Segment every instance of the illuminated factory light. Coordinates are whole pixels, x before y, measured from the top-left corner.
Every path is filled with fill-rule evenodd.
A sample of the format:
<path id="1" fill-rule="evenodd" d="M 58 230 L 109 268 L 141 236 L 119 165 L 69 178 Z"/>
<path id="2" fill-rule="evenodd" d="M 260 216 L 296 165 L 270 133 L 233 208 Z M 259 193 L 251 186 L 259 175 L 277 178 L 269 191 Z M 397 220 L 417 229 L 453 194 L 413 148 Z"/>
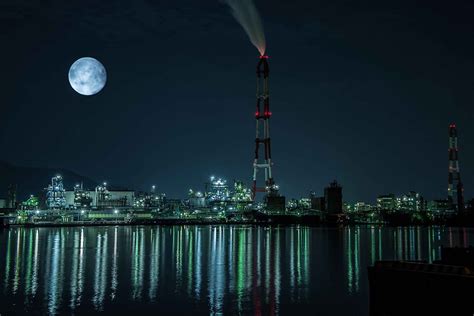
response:
<path id="1" fill-rule="evenodd" d="M 225 179 L 219 178 L 214 177 L 216 176 L 212 176 L 210 177 L 211 181 L 206 189 L 206 194 L 207 198 L 211 201 L 225 201 L 229 200 L 230 197 L 230 193 L 227 185 L 227 181 Z"/>
<path id="2" fill-rule="evenodd" d="M 62 178 L 59 174 L 51 179 L 51 184 L 48 186 L 47 191 L 47 198 L 46 203 L 49 209 L 61 209 L 65 207 L 66 206 L 65 191 L 63 183 Z"/>

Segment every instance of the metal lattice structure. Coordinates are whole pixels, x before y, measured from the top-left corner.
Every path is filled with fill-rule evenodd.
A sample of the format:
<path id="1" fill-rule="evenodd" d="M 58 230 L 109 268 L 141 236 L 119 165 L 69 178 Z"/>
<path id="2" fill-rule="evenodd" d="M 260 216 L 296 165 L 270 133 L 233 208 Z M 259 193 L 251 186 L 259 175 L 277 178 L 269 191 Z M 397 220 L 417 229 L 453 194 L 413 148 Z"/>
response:
<path id="1" fill-rule="evenodd" d="M 464 211 L 464 198 L 463 193 L 464 189 L 461 181 L 459 165 L 458 156 L 458 142 L 456 125 L 453 123 L 449 125 L 449 140 L 448 157 L 449 161 L 448 172 L 448 201 L 450 205 L 455 207 L 458 212 Z"/>
<path id="2" fill-rule="evenodd" d="M 261 56 L 257 65 L 257 95 L 256 110 L 255 114 L 256 122 L 255 155 L 253 165 L 253 175 L 252 200 L 255 201 L 257 192 L 265 192 L 269 195 L 274 196 L 278 196 L 278 187 L 275 183 L 272 172 L 271 147 L 271 141 L 269 129 L 269 120 L 272 114 L 270 110 L 269 101 L 269 83 L 268 85 L 269 73 L 268 56 Z M 258 187 L 257 182 L 257 176 L 259 168 L 264 170 L 265 187 Z M 263 145 L 264 151 L 264 155 L 263 160 L 260 156 L 260 145 Z"/>

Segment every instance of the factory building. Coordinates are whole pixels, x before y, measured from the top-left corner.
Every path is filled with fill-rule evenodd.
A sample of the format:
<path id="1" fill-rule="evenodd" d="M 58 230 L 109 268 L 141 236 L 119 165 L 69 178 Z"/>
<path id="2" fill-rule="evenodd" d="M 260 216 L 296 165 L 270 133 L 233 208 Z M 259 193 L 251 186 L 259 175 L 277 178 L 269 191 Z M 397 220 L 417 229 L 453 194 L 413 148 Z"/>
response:
<path id="1" fill-rule="evenodd" d="M 164 201 L 166 197 L 167 196 L 163 193 L 157 193 L 156 191 L 156 187 L 153 185 L 150 192 L 136 192 L 134 198 L 134 207 L 138 208 L 149 209 L 161 209 L 163 206 Z"/>
<path id="2" fill-rule="evenodd" d="M 207 201 L 211 204 L 216 203 L 226 202 L 230 200 L 230 193 L 229 188 L 227 184 L 227 180 L 221 178 L 217 178 L 211 175 L 210 182 L 205 183 L 205 197 Z"/>
<path id="3" fill-rule="evenodd" d="M 452 208 L 451 200 L 450 202 L 449 199 L 439 199 L 437 200 L 433 200 L 428 202 L 427 205 L 427 210 L 432 213 L 435 214 L 442 214 L 446 212 Z"/>
<path id="4" fill-rule="evenodd" d="M 397 200 L 394 194 L 388 194 L 386 195 L 379 195 L 377 198 L 377 209 L 382 210 L 389 210 L 391 211 L 396 209 L 397 205 Z"/>
<path id="5" fill-rule="evenodd" d="M 102 196 L 96 193 L 95 197 L 96 201 L 95 207 L 102 207 L 106 208 L 113 207 L 129 207 L 133 205 L 134 197 L 134 190 L 109 190 L 107 196 Z M 93 199 L 94 201 L 94 196 Z"/>
<path id="6" fill-rule="evenodd" d="M 354 203 L 354 211 L 357 212 L 369 212 L 373 210 L 373 206 L 365 202 L 361 201 Z"/>
<path id="7" fill-rule="evenodd" d="M 333 181 L 329 186 L 325 188 L 324 193 L 325 208 L 326 210 L 329 214 L 333 214 L 342 213 L 343 208 L 342 201 L 342 187 L 335 181 Z"/>
<path id="8" fill-rule="evenodd" d="M 311 209 L 320 211 L 324 212 L 325 210 L 325 201 L 324 197 L 319 197 L 312 194 L 310 197 Z"/>
<path id="9" fill-rule="evenodd" d="M 189 206 L 193 209 L 200 208 L 205 208 L 206 206 L 206 198 L 205 198 L 203 193 L 199 191 L 195 191 L 191 189 L 190 188 L 188 195 Z"/>
<path id="10" fill-rule="evenodd" d="M 133 206 L 134 198 L 134 190 L 111 190 L 107 189 L 106 185 L 99 185 L 94 191 L 82 189 L 82 187 L 76 186 L 74 190 L 70 191 L 65 191 L 65 202 L 67 208 L 112 208 L 129 207 Z"/>
<path id="11" fill-rule="evenodd" d="M 382 195 L 378 195 L 376 209 L 386 211 L 396 211 L 415 212 L 419 212 L 426 211 L 426 202 L 424 198 L 418 193 L 414 191 L 411 191 L 406 194 L 397 197 L 393 194 Z"/>
<path id="12" fill-rule="evenodd" d="M 275 214 L 281 213 L 285 211 L 286 207 L 286 200 L 284 196 L 277 195 L 279 196 L 271 195 L 266 195 L 265 198 L 265 208 L 268 213 Z"/>
<path id="13" fill-rule="evenodd" d="M 6 202 L 6 208 L 9 208 L 13 209 L 17 207 L 17 186 L 15 185 L 9 185 L 8 188 Z"/>
<path id="14" fill-rule="evenodd" d="M 400 211 L 421 212 L 426 210 L 426 204 L 424 199 L 419 193 L 412 191 L 409 192 L 409 193 L 397 198 L 396 203 L 396 209 Z"/>
<path id="15" fill-rule="evenodd" d="M 245 210 L 252 202 L 252 194 L 250 189 L 245 186 L 243 182 L 235 180 L 234 179 L 233 190 L 228 184 L 226 179 L 218 177 L 210 176 L 210 181 L 205 183 L 204 191 L 196 191 L 192 189 L 189 189 L 186 203 L 192 210 L 202 210 L 207 208 L 215 212 L 230 211 L 232 212 Z"/>
<path id="16" fill-rule="evenodd" d="M 354 211 L 353 205 L 352 205 L 348 202 L 343 202 L 343 212 L 346 213 L 350 213 Z"/>

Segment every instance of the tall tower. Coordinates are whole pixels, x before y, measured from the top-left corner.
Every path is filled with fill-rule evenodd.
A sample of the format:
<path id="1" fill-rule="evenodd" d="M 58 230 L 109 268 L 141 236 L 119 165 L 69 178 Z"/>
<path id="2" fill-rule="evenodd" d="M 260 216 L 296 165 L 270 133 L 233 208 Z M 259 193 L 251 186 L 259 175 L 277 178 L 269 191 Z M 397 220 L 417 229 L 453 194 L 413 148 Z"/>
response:
<path id="1" fill-rule="evenodd" d="M 271 148 L 271 142 L 269 130 L 269 120 L 271 116 L 269 105 L 269 86 L 268 81 L 269 75 L 268 56 L 262 55 L 259 59 L 256 72 L 257 76 L 257 91 L 256 96 L 257 98 L 255 115 L 256 121 L 255 155 L 253 165 L 253 175 L 252 198 L 255 202 L 256 194 L 258 192 L 266 192 L 268 196 L 278 196 L 278 186 L 275 184 L 272 173 Z M 259 169 L 263 169 L 265 178 L 265 187 L 257 187 L 257 174 Z M 264 151 L 264 158 L 260 157 L 260 145 L 263 145 Z"/>
<path id="2" fill-rule="evenodd" d="M 456 125 L 452 122 L 449 126 L 449 141 L 448 156 L 449 160 L 448 175 L 448 201 L 450 205 L 454 206 L 458 212 L 462 212 L 464 209 L 463 185 L 461 181 L 460 174 L 458 156 L 458 151 L 457 132 Z"/>

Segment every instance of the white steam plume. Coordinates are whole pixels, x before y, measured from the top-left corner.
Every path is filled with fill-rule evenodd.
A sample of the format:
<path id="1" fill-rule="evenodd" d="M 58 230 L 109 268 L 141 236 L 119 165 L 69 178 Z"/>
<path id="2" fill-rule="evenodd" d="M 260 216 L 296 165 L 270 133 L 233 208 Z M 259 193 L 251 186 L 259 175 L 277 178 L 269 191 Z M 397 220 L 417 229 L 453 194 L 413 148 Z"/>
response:
<path id="1" fill-rule="evenodd" d="M 252 0 L 221 0 L 225 3 L 230 7 L 233 15 L 239 23 L 244 29 L 253 45 L 258 49 L 261 55 L 264 55 L 266 47 L 265 37 L 261 20 L 258 12 Z"/>

